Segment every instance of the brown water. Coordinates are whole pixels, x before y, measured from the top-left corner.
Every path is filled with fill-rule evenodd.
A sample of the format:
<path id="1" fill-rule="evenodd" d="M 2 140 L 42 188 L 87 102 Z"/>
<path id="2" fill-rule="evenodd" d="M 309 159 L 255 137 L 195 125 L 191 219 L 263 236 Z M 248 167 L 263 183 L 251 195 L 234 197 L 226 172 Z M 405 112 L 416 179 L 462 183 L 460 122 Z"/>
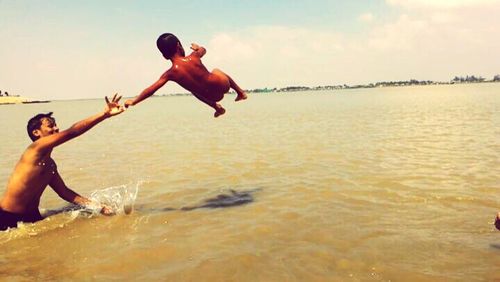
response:
<path id="1" fill-rule="evenodd" d="M 15 230 L 0 233 L 0 281 L 59 280 L 222 281 L 464 281 L 500 280 L 500 232 L 492 227 L 494 216 L 500 209 L 500 84 L 415 87 L 251 95 L 247 101 L 233 103 L 234 96 L 227 96 L 223 102 L 227 109 L 226 115 L 216 119 L 212 118 L 212 111 L 191 96 L 152 98 L 119 116 L 104 122 L 83 136 L 56 149 L 53 155 L 68 186 L 84 195 L 115 186 L 138 191 L 134 212 L 111 217 L 93 216 L 83 212 L 62 212 L 35 224 L 26 224 Z M 25 122 L 38 111 L 54 111 L 61 129 L 102 109 L 102 100 L 52 102 L 48 104 L 1 106 L 0 111 L 2 142 L 0 153 L 0 183 L 5 183 L 21 153 L 29 143 L 25 131 Z M 65 205 L 49 187 L 41 201 L 42 209 L 57 209 Z M 184 211 L 180 208 L 202 206 L 209 206 Z"/>

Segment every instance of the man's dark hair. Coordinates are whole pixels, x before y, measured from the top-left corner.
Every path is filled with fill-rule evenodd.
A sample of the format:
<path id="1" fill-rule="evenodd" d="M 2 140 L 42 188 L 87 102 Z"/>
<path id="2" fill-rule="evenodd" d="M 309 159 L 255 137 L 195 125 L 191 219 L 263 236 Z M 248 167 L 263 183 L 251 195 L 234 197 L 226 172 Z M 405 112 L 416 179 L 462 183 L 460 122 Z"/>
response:
<path id="1" fill-rule="evenodd" d="M 180 42 L 176 36 L 170 33 L 165 33 L 161 35 L 160 35 L 156 42 L 158 48 L 165 58 L 170 59 L 175 53 L 177 49 L 177 44 L 180 43 Z"/>
<path id="2" fill-rule="evenodd" d="M 32 141 L 36 141 L 36 140 L 41 137 L 33 135 L 33 131 L 40 128 L 42 124 L 43 118 L 47 118 L 55 122 L 55 120 L 52 116 L 53 112 L 48 112 L 50 113 L 44 114 L 40 113 L 33 117 L 29 120 L 27 126 L 27 130 L 28 134 Z"/>

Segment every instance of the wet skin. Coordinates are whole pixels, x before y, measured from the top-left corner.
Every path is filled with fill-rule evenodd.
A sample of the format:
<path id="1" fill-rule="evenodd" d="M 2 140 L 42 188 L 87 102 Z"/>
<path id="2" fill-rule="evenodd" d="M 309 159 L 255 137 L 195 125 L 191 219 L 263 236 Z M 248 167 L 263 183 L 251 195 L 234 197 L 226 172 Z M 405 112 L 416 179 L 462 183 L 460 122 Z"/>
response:
<path id="1" fill-rule="evenodd" d="M 0 200 L 0 209 L 17 214 L 23 214 L 33 212 L 38 212 L 38 207 L 41 196 L 47 186 L 49 186 L 63 199 L 69 202 L 83 206 L 91 202 L 86 198 L 81 196 L 66 186 L 57 169 L 57 165 L 51 157 L 52 150 L 57 146 L 62 144 L 82 134 L 100 122 L 110 117 L 121 113 L 124 109 L 118 103 L 120 98 L 115 95 L 110 103 L 106 96 L 107 107 L 104 112 L 95 115 L 76 123 L 68 129 L 60 132 L 54 119 L 50 118 L 46 118 L 42 119 L 40 128 L 33 131 L 33 134 L 39 138 L 30 145 L 24 152 L 16 165 L 7 185 L 7 188 L 4 195 Z M 101 213 L 106 214 L 110 214 L 113 212 L 107 207 L 103 205 Z"/>
<path id="2" fill-rule="evenodd" d="M 207 51 L 203 48 L 195 44 L 190 45 L 193 51 L 190 55 L 186 56 L 182 45 L 178 42 L 176 53 L 170 58 L 172 65 L 155 83 L 141 92 L 141 94 L 134 99 L 126 100 L 125 107 L 134 105 L 154 94 L 160 88 L 169 81 L 173 81 L 192 93 L 198 99 L 216 110 L 214 116 L 216 117 L 225 113 L 225 109 L 217 102 L 221 101 L 225 94 L 232 88 L 236 91 L 237 95 L 236 101 L 247 99 L 246 93 L 225 73 L 215 68 L 211 73 L 202 63 L 201 59 Z"/>
<path id="3" fill-rule="evenodd" d="M 180 57 L 173 61 L 172 67 L 166 72 L 169 79 L 177 83 L 184 88 L 198 96 L 198 95 L 203 97 L 210 101 L 218 102 L 218 101 L 222 100 L 224 94 L 229 91 L 230 87 L 229 81 L 226 75 L 217 69 L 210 73 L 202 63 L 201 58 L 195 51 L 192 54 L 186 57 Z"/>
<path id="4" fill-rule="evenodd" d="M 50 156 L 52 150 L 37 150 L 34 142 L 26 150 L 15 167 L 12 175 L 8 183 L 6 192 L 0 204 L 1 209 L 11 212 L 21 214 L 38 210 L 39 201 L 42 194 L 46 187 L 50 183 L 57 186 L 56 182 L 62 182 L 61 178 L 57 170 L 57 165 Z M 39 129 L 42 136 L 47 136 L 59 132 L 57 125 L 53 120 L 47 118 L 43 119 L 41 128 Z"/>

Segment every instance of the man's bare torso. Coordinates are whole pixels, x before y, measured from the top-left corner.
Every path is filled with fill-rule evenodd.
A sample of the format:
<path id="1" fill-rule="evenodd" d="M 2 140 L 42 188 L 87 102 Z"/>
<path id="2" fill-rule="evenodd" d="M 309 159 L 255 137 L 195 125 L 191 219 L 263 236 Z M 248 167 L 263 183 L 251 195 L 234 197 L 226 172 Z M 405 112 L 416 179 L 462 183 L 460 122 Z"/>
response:
<path id="1" fill-rule="evenodd" d="M 15 167 L 12 175 L 7 185 L 6 193 L 3 197 L 0 203 L 0 208 L 7 211 L 15 213 L 24 213 L 38 210 L 39 201 L 42 194 L 46 187 L 57 173 L 57 166 L 53 159 L 50 157 L 50 153 L 43 156 L 38 155 L 33 149 L 28 148 L 23 155 Z"/>

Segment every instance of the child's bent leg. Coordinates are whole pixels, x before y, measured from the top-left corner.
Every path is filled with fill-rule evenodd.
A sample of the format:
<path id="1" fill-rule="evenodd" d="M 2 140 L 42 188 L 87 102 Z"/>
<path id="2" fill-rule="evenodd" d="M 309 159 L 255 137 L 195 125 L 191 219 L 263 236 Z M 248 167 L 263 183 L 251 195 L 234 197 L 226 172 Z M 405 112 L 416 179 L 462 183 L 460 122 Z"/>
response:
<path id="1" fill-rule="evenodd" d="M 240 88 L 230 76 L 218 69 L 214 69 L 213 73 L 219 72 L 227 77 L 228 80 L 231 88 L 236 91 L 237 95 L 235 101 L 238 101 L 247 99 L 247 95 L 244 91 L 244 90 Z"/>
<path id="2" fill-rule="evenodd" d="M 220 104 L 216 103 L 217 109 L 216 107 L 216 112 L 214 113 L 214 117 L 216 118 L 221 115 L 223 115 L 226 111 Z"/>
<path id="3" fill-rule="evenodd" d="M 231 77 L 228 76 L 228 78 L 230 82 L 231 88 L 235 90 L 237 92 L 237 96 L 235 100 L 236 101 L 244 100 L 247 99 L 247 94 L 233 81 Z"/>
<path id="4" fill-rule="evenodd" d="M 225 110 L 221 105 L 214 101 L 209 100 L 202 96 L 198 94 L 194 93 L 192 93 L 195 97 L 204 103 L 215 109 L 217 111 L 214 113 L 214 117 L 217 117 L 225 113 Z"/>

